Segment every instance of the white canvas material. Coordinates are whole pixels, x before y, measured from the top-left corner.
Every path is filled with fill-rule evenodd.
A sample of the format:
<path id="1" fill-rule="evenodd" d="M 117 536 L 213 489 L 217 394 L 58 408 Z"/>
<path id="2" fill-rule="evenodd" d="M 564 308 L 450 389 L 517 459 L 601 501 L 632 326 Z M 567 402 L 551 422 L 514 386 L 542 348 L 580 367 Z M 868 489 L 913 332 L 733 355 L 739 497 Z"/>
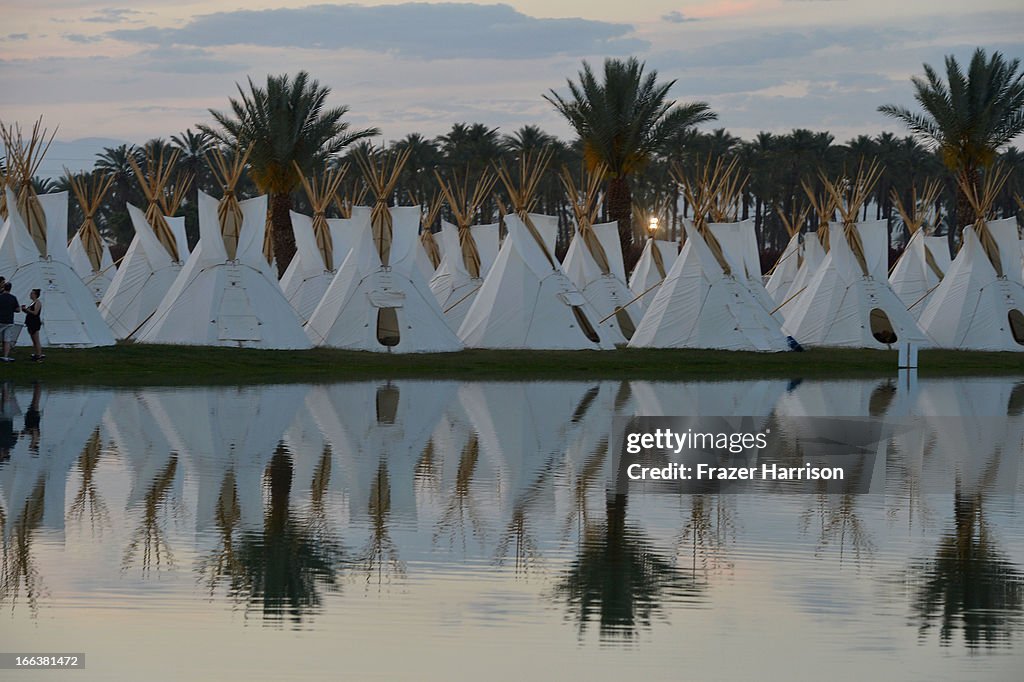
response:
<path id="1" fill-rule="evenodd" d="M 711 348 L 754 351 L 786 351 L 788 345 L 778 323 L 757 299 L 742 276 L 726 275 L 699 232 L 688 223 L 684 223 L 687 235 L 686 243 L 663 283 L 656 291 L 630 343 L 630 347 L 675 348 Z M 729 263 L 742 262 L 742 254 Z"/>
<path id="2" fill-rule="evenodd" d="M 817 271 L 825 257 L 826 253 L 816 233 L 804 233 L 803 238 L 803 259 L 790 286 L 783 297 L 777 304 L 777 309 L 774 315 L 781 322 L 794 308 L 795 301 L 807 290 L 807 286 L 810 280 Z"/>
<path id="3" fill-rule="evenodd" d="M 630 324 L 634 330 L 642 316 L 643 308 L 640 300 L 615 315 L 616 309 L 629 303 L 634 297 L 626 282 L 625 274 L 617 223 L 606 223 L 591 226 L 608 259 L 609 273 L 605 275 L 577 229 L 562 264 L 563 271 L 580 291 L 600 319 L 608 318 L 601 328 L 608 328 L 608 324 L 612 323 L 610 331 L 618 336 L 612 339 L 617 343 L 624 343 L 632 333 L 632 329 L 623 329 L 618 315 L 628 315 Z"/>
<path id="4" fill-rule="evenodd" d="M 1024 351 L 1024 343 L 1014 338 L 1010 323 L 1012 311 L 1024 316 L 1024 286 L 1021 278 L 1016 221 L 1014 217 L 988 222 L 988 229 L 997 245 L 1004 276 L 999 278 L 974 230 L 970 226 L 964 229 L 962 246 L 920 317 L 921 326 L 941 347 L 958 349 Z"/>
<path id="5" fill-rule="evenodd" d="M 556 260 L 549 260 L 546 254 L 553 254 L 557 228 L 557 217 L 531 214 L 531 219 L 545 244 L 543 249 L 517 215 L 509 214 L 505 219 L 508 234 L 502 244 L 495 262 L 459 328 L 459 338 L 469 347 L 492 348 L 571 349 L 609 349 L 615 346 L 607 330 L 611 321 L 599 328 L 597 314 L 565 274 Z M 598 337 L 596 342 L 589 338 L 577 318 L 574 308 L 592 325 Z"/>
<path id="6" fill-rule="evenodd" d="M 729 223 L 710 223 L 708 226 L 720 245 L 734 277 L 743 282 L 754 297 L 769 314 L 776 308 L 776 304 L 766 290 L 763 283 L 760 259 L 760 251 L 756 236 L 755 223 L 753 219 Z"/>
<path id="7" fill-rule="evenodd" d="M 135 230 L 135 235 L 107 291 L 99 305 L 99 310 L 117 339 L 134 338 L 155 311 L 181 271 L 184 261 L 175 261 L 158 239 L 142 211 L 128 203 L 128 212 Z M 174 237 L 180 259 L 187 259 L 189 254 L 183 217 L 165 217 Z"/>
<path id="8" fill-rule="evenodd" d="M 80 235 L 77 231 L 68 246 L 69 256 L 72 267 L 92 293 L 96 302 L 100 301 L 110 285 L 116 272 L 108 245 L 103 243 L 100 270 L 93 270 L 91 262 L 82 243 Z"/>
<path id="9" fill-rule="evenodd" d="M 374 243 L 368 214 L 357 227 L 356 242 L 334 277 L 306 325 L 306 331 L 313 344 L 381 352 L 445 352 L 461 350 L 462 345 L 448 325 L 434 296 L 416 264 L 420 211 L 418 207 L 396 207 L 391 209 L 393 232 L 389 265 L 384 267 Z M 399 324 L 399 342 L 393 346 L 385 346 L 378 339 L 378 323 L 385 309 L 393 309 Z"/>
<path id="10" fill-rule="evenodd" d="M 12 283 L 12 292 L 24 306 L 29 303 L 29 292 L 36 288 L 41 289 L 42 313 L 41 317 L 43 325 L 40 331 L 40 344 L 45 347 L 90 347 L 112 345 L 116 342 L 110 329 L 97 310 L 93 295 L 73 269 L 66 241 L 68 213 L 68 196 L 66 192 L 39 195 L 38 199 L 47 223 L 47 255 L 42 256 L 17 209 L 15 196 L 7 189 L 9 216 L 0 230 L 0 272 Z M 22 335 L 22 343 L 29 343 L 27 332 Z"/>
<path id="11" fill-rule="evenodd" d="M 314 235 L 311 217 L 291 211 L 291 218 L 296 241 L 296 253 L 280 280 L 280 285 L 286 298 L 304 323 L 309 319 L 337 271 L 347 256 L 357 236 L 358 225 L 369 217 L 369 207 L 354 206 L 351 219 L 327 219 L 332 245 L 332 263 L 330 268 L 325 264 Z"/>
<path id="12" fill-rule="evenodd" d="M 267 204 L 266 195 L 240 202 L 243 217 L 235 260 L 228 259 L 218 217 L 218 200 L 200 191 L 198 197 L 200 240 L 161 303 L 137 336 L 139 342 L 277 349 L 305 349 L 311 347 L 298 316 L 285 298 L 262 252 Z"/>
<path id="13" fill-rule="evenodd" d="M 940 277 L 927 262 L 929 254 L 938 268 L 943 274 L 947 272 L 951 263 L 946 237 L 937 237 L 925 236 L 919 229 L 911 237 L 906 247 L 889 276 L 889 281 L 893 290 L 915 318 L 919 319 L 940 281 Z"/>
<path id="14" fill-rule="evenodd" d="M 663 279 L 657 267 L 653 253 L 656 248 L 661 256 L 666 275 L 671 269 L 679 253 L 679 244 L 675 241 L 648 239 L 629 279 L 629 288 L 634 297 L 646 294 L 637 302 L 632 305 L 641 305 L 641 310 L 645 310 L 654 296 L 654 291 L 648 291 Z"/>
<path id="15" fill-rule="evenodd" d="M 488 273 L 496 260 L 499 246 L 499 223 L 469 227 L 480 258 L 480 278 L 473 278 L 466 268 L 459 242 L 458 227 L 442 220 L 441 232 L 436 236 L 442 252 L 442 261 L 430 281 L 430 287 L 452 329 L 457 330 L 461 325 Z"/>
<path id="16" fill-rule="evenodd" d="M 861 239 L 868 271 L 866 276 L 847 241 L 842 223 L 829 224 L 829 252 L 807 283 L 804 291 L 786 307 L 783 330 L 803 345 L 866 348 L 887 348 L 891 345 L 878 340 L 872 333 L 872 315 L 890 329 L 899 343 L 910 342 L 922 347 L 933 345 L 889 285 L 887 266 L 887 237 L 886 220 L 856 224 Z"/>

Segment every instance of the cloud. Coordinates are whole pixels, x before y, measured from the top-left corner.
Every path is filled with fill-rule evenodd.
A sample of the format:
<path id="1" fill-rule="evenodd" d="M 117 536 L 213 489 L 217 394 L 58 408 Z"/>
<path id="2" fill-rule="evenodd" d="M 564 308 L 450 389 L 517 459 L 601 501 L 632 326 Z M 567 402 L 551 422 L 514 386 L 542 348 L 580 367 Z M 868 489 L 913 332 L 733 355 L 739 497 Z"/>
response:
<path id="1" fill-rule="evenodd" d="M 689 17 L 678 11 L 672 11 L 665 14 L 661 17 L 662 20 L 671 23 L 686 23 L 698 21 L 698 18 Z"/>
<path id="2" fill-rule="evenodd" d="M 87 44 L 99 42 L 104 39 L 100 36 L 79 34 L 77 33 L 65 33 L 61 36 L 69 41 L 80 44 Z"/>
<path id="3" fill-rule="evenodd" d="M 140 61 L 142 69 L 155 72 L 185 74 L 229 73 L 245 69 L 246 65 L 232 61 L 217 58 L 208 50 L 200 48 L 171 46 L 159 46 L 152 49 L 142 51 L 136 58 Z"/>
<path id="4" fill-rule="evenodd" d="M 96 11 L 93 16 L 82 19 L 83 22 L 100 23 L 123 23 L 129 21 L 129 17 L 142 14 L 142 12 L 127 8 L 103 8 Z"/>
<path id="5" fill-rule="evenodd" d="M 29 33 L 12 33 L 4 37 L 0 37 L 0 40 L 9 41 L 26 41 L 29 37 Z"/>
<path id="6" fill-rule="evenodd" d="M 205 47 L 240 45 L 293 48 L 352 49 L 391 54 L 414 59 L 490 58 L 501 59 L 535 59 L 561 55 L 577 56 L 623 54 L 645 50 L 649 44 L 631 36 L 634 27 L 629 25 L 574 18 L 553 19 L 529 17 L 508 5 L 479 5 L 464 3 L 407 3 L 372 7 L 360 5 L 318 5 L 305 7 L 224 12 L 198 16 L 179 28 L 148 28 L 115 30 L 108 33 L 111 37 L 128 42 Z"/>

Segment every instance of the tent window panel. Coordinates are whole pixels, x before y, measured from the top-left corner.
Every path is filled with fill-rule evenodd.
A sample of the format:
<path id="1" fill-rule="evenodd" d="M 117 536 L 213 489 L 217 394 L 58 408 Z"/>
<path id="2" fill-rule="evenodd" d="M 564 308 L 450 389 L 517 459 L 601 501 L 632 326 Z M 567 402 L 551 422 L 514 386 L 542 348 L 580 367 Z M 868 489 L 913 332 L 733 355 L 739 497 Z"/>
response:
<path id="1" fill-rule="evenodd" d="M 596 343 L 600 342 L 599 336 L 584 312 L 581 307 L 573 305 L 571 308 L 578 324 L 580 329 L 591 342 Z"/>
<path id="2" fill-rule="evenodd" d="M 400 341 L 400 330 L 397 312 L 399 309 L 392 307 L 384 307 L 378 308 L 377 317 L 377 339 L 380 344 L 387 347 L 393 347 L 398 345 Z"/>
<path id="3" fill-rule="evenodd" d="M 871 335 L 879 342 L 885 344 L 890 344 L 895 343 L 898 339 L 888 315 L 881 308 L 875 308 L 871 310 L 869 317 Z"/>
<path id="4" fill-rule="evenodd" d="M 1008 319 L 1011 333 L 1015 342 L 1024 346 L 1024 314 L 1019 310 L 1015 309 L 1011 309 L 1008 314 Z"/>
<path id="5" fill-rule="evenodd" d="M 619 308 L 621 309 L 616 310 L 615 316 L 618 324 L 623 335 L 627 341 L 631 339 L 635 331 L 635 326 L 631 318 L 626 310 Z"/>

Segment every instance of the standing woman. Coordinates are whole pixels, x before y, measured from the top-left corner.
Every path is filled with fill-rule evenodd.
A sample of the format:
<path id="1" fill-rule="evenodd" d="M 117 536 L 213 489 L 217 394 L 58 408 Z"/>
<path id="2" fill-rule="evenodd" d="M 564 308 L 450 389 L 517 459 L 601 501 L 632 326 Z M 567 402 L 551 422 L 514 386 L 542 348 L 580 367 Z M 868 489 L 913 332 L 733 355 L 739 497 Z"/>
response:
<path id="1" fill-rule="evenodd" d="M 45 357 L 42 353 L 39 334 L 42 325 L 41 318 L 42 304 L 40 299 L 41 289 L 33 289 L 30 294 L 31 303 L 27 306 L 22 306 L 21 309 L 25 314 L 25 325 L 32 341 L 33 345 L 33 353 L 30 359 L 35 362 L 41 361 Z"/>

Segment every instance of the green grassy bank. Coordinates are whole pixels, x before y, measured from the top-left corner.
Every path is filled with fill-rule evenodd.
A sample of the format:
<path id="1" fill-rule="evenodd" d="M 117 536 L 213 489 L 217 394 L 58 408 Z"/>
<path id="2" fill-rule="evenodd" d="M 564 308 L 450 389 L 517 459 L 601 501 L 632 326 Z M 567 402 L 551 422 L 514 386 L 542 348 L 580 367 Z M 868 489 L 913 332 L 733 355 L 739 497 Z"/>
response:
<path id="1" fill-rule="evenodd" d="M 29 350 L 23 346 L 15 351 L 16 362 L 0 365 L 0 379 L 19 383 L 38 380 L 51 385 L 98 385 L 117 386 L 326 382 L 386 378 L 544 380 L 645 379 L 652 380 L 720 380 L 770 377 L 783 378 L 846 378 L 895 376 L 897 359 L 895 351 L 819 349 L 798 353 L 766 354 L 695 350 L 538 351 L 468 350 L 457 353 L 421 355 L 395 355 L 328 349 L 304 351 L 271 351 L 224 348 L 123 344 L 113 347 L 82 350 L 51 349 L 41 364 L 28 361 Z M 920 377 L 952 376 L 1024 375 L 1024 355 L 1015 353 L 988 353 L 934 350 L 920 352 Z"/>

